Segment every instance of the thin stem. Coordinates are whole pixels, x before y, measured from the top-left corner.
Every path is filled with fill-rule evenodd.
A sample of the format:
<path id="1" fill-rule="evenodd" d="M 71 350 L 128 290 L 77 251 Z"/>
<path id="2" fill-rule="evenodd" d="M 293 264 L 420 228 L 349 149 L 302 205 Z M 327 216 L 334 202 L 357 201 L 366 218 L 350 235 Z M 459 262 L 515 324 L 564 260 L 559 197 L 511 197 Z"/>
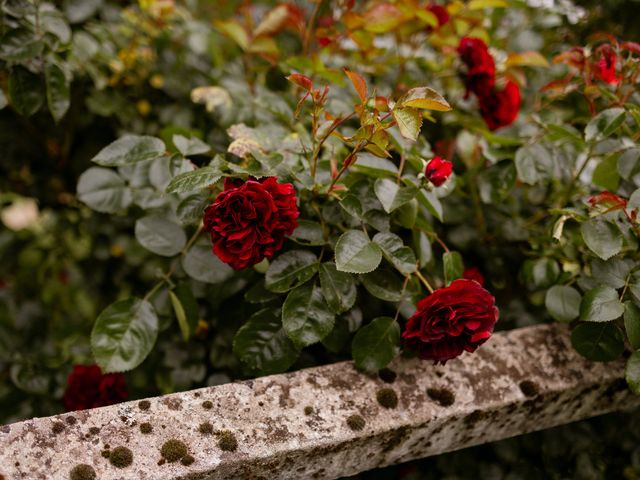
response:
<path id="1" fill-rule="evenodd" d="M 431 293 L 435 292 L 433 288 L 427 280 L 420 272 L 417 268 L 415 274 L 422 283 L 427 289 L 430 293 Z"/>
<path id="2" fill-rule="evenodd" d="M 397 321 L 400 311 L 401 306 L 405 296 L 406 291 L 406 287 L 410 279 L 410 275 L 407 275 L 404 280 L 401 292 L 400 300 L 399 300 L 398 304 L 394 318 L 394 321 Z"/>
<path id="3" fill-rule="evenodd" d="M 163 278 L 163 280 L 159 282 L 144 296 L 143 300 L 146 301 L 150 300 L 154 295 L 164 284 L 167 278 Z"/>
<path id="4" fill-rule="evenodd" d="M 303 44 L 303 48 L 304 56 L 307 56 L 309 49 L 311 34 L 314 28 L 317 16 L 319 12 L 322 2 L 322 0 L 317 0 L 316 4 L 313 11 L 306 28 L 304 38 Z"/>
<path id="5" fill-rule="evenodd" d="M 316 144 L 314 148 L 313 155 L 311 161 L 311 175 L 315 183 L 315 177 L 317 169 L 317 164 L 320 151 L 322 147 L 325 142 L 334 131 L 342 124 L 349 119 L 355 115 L 355 112 L 351 112 L 349 115 L 343 118 L 336 119 L 333 124 L 329 127 L 322 137 Z M 314 132 L 314 140 L 315 138 L 315 130 Z"/>

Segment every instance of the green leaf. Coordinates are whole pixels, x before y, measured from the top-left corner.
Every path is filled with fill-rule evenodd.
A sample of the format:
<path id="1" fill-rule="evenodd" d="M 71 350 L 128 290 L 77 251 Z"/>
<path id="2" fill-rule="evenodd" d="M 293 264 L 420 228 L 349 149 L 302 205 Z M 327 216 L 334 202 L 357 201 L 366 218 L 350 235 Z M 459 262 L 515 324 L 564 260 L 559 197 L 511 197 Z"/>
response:
<path id="1" fill-rule="evenodd" d="M 556 320 L 562 322 L 570 322 L 578 318 L 580 311 L 580 305 L 582 298 L 579 292 L 575 289 L 569 286 L 556 285 L 550 288 L 547 292 L 545 298 L 545 305 L 550 315 Z"/>
<path id="2" fill-rule="evenodd" d="M 634 147 L 626 150 L 618 157 L 616 165 L 618 174 L 627 181 L 640 172 L 640 148 Z"/>
<path id="3" fill-rule="evenodd" d="M 608 286 L 599 286 L 586 292 L 580 305 L 580 319 L 589 322 L 604 322 L 614 320 L 622 316 L 625 310 L 624 306 L 620 300 L 616 291 L 612 288 Z"/>
<path id="4" fill-rule="evenodd" d="M 315 246 L 321 246 L 326 244 L 322 227 L 319 223 L 307 220 L 298 220 L 298 226 L 289 237 L 291 239 L 297 243 L 302 245 Z"/>
<path id="5" fill-rule="evenodd" d="M 284 372 L 295 362 L 299 355 L 299 351 L 283 330 L 282 325 L 280 309 L 266 308 L 255 313 L 249 319 L 237 332 L 233 341 L 233 350 L 236 356 L 253 370 L 266 374 L 272 374 Z"/>
<path id="6" fill-rule="evenodd" d="M 617 289 L 624 287 L 627 280 L 628 275 L 635 265 L 634 261 L 629 258 L 623 258 L 617 256 L 605 261 L 595 258 L 590 262 L 591 272 L 591 276 L 599 283 L 604 284 Z"/>
<path id="7" fill-rule="evenodd" d="M 0 111 L 8 105 L 8 100 L 3 90 L 1 88 L 0 90 Z"/>
<path id="8" fill-rule="evenodd" d="M 183 193 L 205 188 L 212 184 L 216 183 L 222 176 L 223 174 L 219 169 L 209 166 L 204 166 L 193 171 L 181 173 L 172 179 L 166 189 L 166 193 Z"/>
<path id="9" fill-rule="evenodd" d="M 617 170 L 617 155 L 610 155 L 606 157 L 597 165 L 592 174 L 592 182 L 597 185 L 607 190 L 612 191 L 617 190 L 620 181 L 620 177 Z"/>
<path id="10" fill-rule="evenodd" d="M 203 216 L 203 211 L 209 204 L 208 193 L 200 193 L 190 195 L 182 200 L 176 207 L 176 215 L 183 224 L 192 224 L 199 223 Z"/>
<path id="11" fill-rule="evenodd" d="M 264 278 L 256 283 L 245 293 L 244 298 L 246 302 L 254 304 L 258 304 L 267 303 L 280 297 L 279 295 L 266 289 L 264 282 Z"/>
<path id="12" fill-rule="evenodd" d="M 464 266 L 462 257 L 460 253 L 455 251 L 451 251 L 449 252 L 445 252 L 442 257 L 443 259 L 443 268 L 445 283 L 448 286 L 453 280 L 457 279 L 462 278 L 464 270 Z"/>
<path id="13" fill-rule="evenodd" d="M 416 141 L 421 130 L 423 117 L 419 110 L 408 107 L 406 108 L 395 108 L 392 112 L 393 117 L 397 124 L 399 131 L 404 138 L 414 141 Z"/>
<path id="14" fill-rule="evenodd" d="M 356 334 L 352 343 L 352 354 L 356 367 L 368 371 L 376 371 L 388 365 L 399 352 L 400 336 L 400 328 L 397 322 L 393 319 L 389 317 L 378 317 L 367 325 L 359 329 Z"/>
<path id="15" fill-rule="evenodd" d="M 310 284 L 294 288 L 288 295 L 284 302 L 282 309 L 282 322 L 284 331 L 297 347 L 301 348 L 319 342 L 330 333 L 333 328 L 335 319 L 334 313 L 329 308 L 320 288 Z"/>
<path id="16" fill-rule="evenodd" d="M 412 229 L 416 223 L 418 211 L 418 202 L 416 198 L 414 198 L 397 209 L 394 213 L 393 218 L 394 222 L 407 229 Z"/>
<path id="17" fill-rule="evenodd" d="M 524 146 L 517 150 L 515 157 L 515 163 L 518 176 L 522 182 L 530 185 L 534 185 L 538 183 L 553 177 L 554 169 L 552 153 L 539 143 L 534 143 L 529 145 Z"/>
<path id="18" fill-rule="evenodd" d="M 376 234 L 372 240 L 379 245 L 385 258 L 403 275 L 410 275 L 416 271 L 417 260 L 413 251 L 410 247 L 405 246 L 401 238 L 393 233 L 381 233 Z"/>
<path id="19" fill-rule="evenodd" d="M 439 111 L 448 111 L 452 110 L 451 106 L 448 103 L 438 92 L 429 87 L 418 87 L 416 88 L 412 88 L 397 101 L 397 106 L 401 108 L 408 107 Z"/>
<path id="20" fill-rule="evenodd" d="M 396 176 L 398 172 L 398 169 L 396 165 L 388 159 L 380 158 L 368 153 L 358 153 L 356 163 L 352 165 L 352 168 L 364 174 L 376 177 L 385 176 Z"/>
<path id="21" fill-rule="evenodd" d="M 102 369 L 104 373 L 128 371 L 134 369 L 143 362 L 155 344 L 158 332 L 158 319 L 155 311 L 150 303 L 145 300 L 134 298 L 130 298 L 114 302 L 100 314 L 95 322 L 91 336 L 91 347 L 97 363 Z"/>
<path id="22" fill-rule="evenodd" d="M 361 276 L 361 280 L 366 290 L 375 297 L 385 301 L 394 302 L 399 302 L 402 298 L 402 291 L 403 283 L 401 279 L 390 270 L 383 268 L 381 268 Z"/>
<path id="23" fill-rule="evenodd" d="M 173 291 L 169 291 L 169 296 L 181 331 L 184 341 L 188 341 L 190 334 L 190 329 L 184 308 L 181 303 L 179 299 Z"/>
<path id="24" fill-rule="evenodd" d="M 380 263 L 382 258 L 382 253 L 379 247 L 366 236 L 362 231 L 356 230 L 351 230 L 344 233 L 338 240 L 335 247 L 336 268 L 339 271 L 350 273 L 367 273 L 376 269 Z"/>
<path id="25" fill-rule="evenodd" d="M 98 167 L 91 167 L 79 176 L 77 188 L 78 199 L 96 211 L 106 213 L 114 213 L 128 207 L 132 201 L 132 192 L 126 185 L 124 180 L 115 172 L 109 169 Z"/>
<path id="26" fill-rule="evenodd" d="M 269 266 L 265 278 L 265 285 L 268 290 L 279 293 L 283 293 L 304 283 L 314 276 L 318 268 L 318 259 L 314 253 L 304 250 L 293 250 L 285 253 L 276 258 Z"/>
<path id="27" fill-rule="evenodd" d="M 619 253 L 622 247 L 623 243 L 622 235 L 618 227 L 612 223 L 604 220 L 595 218 L 582 223 L 581 228 L 582 237 L 589 249 L 602 259 L 606 260 Z"/>
<path id="28" fill-rule="evenodd" d="M 70 86 L 62 69 L 58 66 L 54 64 L 49 64 L 45 71 L 45 75 L 47 94 L 47 103 L 50 111 L 56 123 L 65 115 L 70 105 Z"/>
<path id="29" fill-rule="evenodd" d="M 201 282 L 214 284 L 218 284 L 224 282 L 233 276 L 233 269 L 228 265 L 224 263 L 212 252 L 210 244 L 204 241 L 201 241 L 192 246 L 187 253 L 182 259 L 182 266 L 186 273 L 192 278 Z"/>
<path id="30" fill-rule="evenodd" d="M 624 316 L 624 322 L 625 328 L 629 342 L 634 349 L 640 349 L 640 308 L 631 301 L 624 302 L 625 309 Z"/>
<path id="31" fill-rule="evenodd" d="M 628 358 L 625 371 L 625 377 L 630 388 L 635 394 L 640 394 L 640 350 L 635 352 Z"/>
<path id="32" fill-rule="evenodd" d="M 21 67 L 14 67 L 9 77 L 9 94 L 13 108 L 21 115 L 27 117 L 32 115 L 40 109 L 43 104 L 45 99 L 43 83 L 40 77 Z"/>
<path id="33" fill-rule="evenodd" d="M 481 200 L 485 203 L 490 204 L 497 204 L 505 200 L 510 194 L 516 182 L 516 169 L 513 162 L 506 160 L 498 163 L 482 171 L 478 177 L 478 186 Z"/>
<path id="34" fill-rule="evenodd" d="M 629 209 L 640 209 L 640 188 L 637 188 L 631 195 L 628 202 L 627 207 Z"/>
<path id="35" fill-rule="evenodd" d="M 572 331 L 571 338 L 572 344 L 576 351 L 586 358 L 593 361 L 609 361 L 617 359 L 624 352 L 624 337 L 614 322 L 604 322 L 602 323 L 581 323 Z"/>
<path id="36" fill-rule="evenodd" d="M 415 197 L 417 192 L 415 187 L 401 187 L 393 180 L 385 178 L 378 178 L 374 185 L 374 190 L 376 195 L 386 212 L 390 213 L 410 201 Z"/>
<path id="37" fill-rule="evenodd" d="M 172 137 L 173 143 L 180 153 L 185 156 L 204 154 L 208 153 L 212 148 L 207 144 L 198 138 L 194 137 L 188 138 L 182 135 L 177 134 Z"/>
<path id="38" fill-rule="evenodd" d="M 418 202 L 422 205 L 434 216 L 440 221 L 443 221 L 443 210 L 442 205 L 439 199 L 433 191 L 428 191 L 424 189 L 419 189 L 417 197 Z"/>
<path id="39" fill-rule="evenodd" d="M 416 230 L 412 232 L 414 248 L 418 255 L 419 265 L 420 268 L 424 268 L 433 258 L 433 253 L 432 249 L 431 244 L 427 235 L 423 232 L 419 230 Z"/>
<path id="40" fill-rule="evenodd" d="M 625 120 L 626 116 L 626 111 L 622 108 L 617 107 L 608 109 L 601 112 L 589 122 L 585 128 L 585 140 L 590 141 L 609 136 L 619 128 Z"/>
<path id="41" fill-rule="evenodd" d="M 325 262 L 320 265 L 319 270 L 319 276 L 321 289 L 324 297 L 332 311 L 339 314 L 348 310 L 355 304 L 357 292 L 355 281 L 352 274 L 337 271 L 334 262 Z"/>
<path id="42" fill-rule="evenodd" d="M 187 240 L 186 235 L 181 226 L 166 218 L 158 215 L 150 215 L 137 220 L 135 226 L 135 236 L 139 243 L 146 249 L 158 255 L 170 257 L 179 254 L 186 244 Z"/>
<path id="43" fill-rule="evenodd" d="M 125 135 L 101 150 L 91 161 L 103 166 L 122 166 L 153 159 L 163 156 L 165 152 L 165 144 L 161 139 L 149 136 Z"/>
<path id="44" fill-rule="evenodd" d="M 173 291 L 183 307 L 188 327 L 191 334 L 195 332 L 198 326 L 200 317 L 198 303 L 193 293 L 192 288 L 189 282 L 183 281 L 182 283 L 178 284 Z"/>
<path id="45" fill-rule="evenodd" d="M 45 44 L 31 30 L 11 28 L 2 36 L 2 41 L 0 44 L 0 58 L 6 61 L 20 63 L 32 61 L 36 57 L 42 54 Z"/>

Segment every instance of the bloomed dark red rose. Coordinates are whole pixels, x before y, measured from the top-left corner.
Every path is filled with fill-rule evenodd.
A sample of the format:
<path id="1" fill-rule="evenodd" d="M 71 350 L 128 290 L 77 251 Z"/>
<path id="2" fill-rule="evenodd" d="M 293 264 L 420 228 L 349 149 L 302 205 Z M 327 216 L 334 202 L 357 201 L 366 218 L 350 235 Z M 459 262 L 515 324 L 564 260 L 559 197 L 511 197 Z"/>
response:
<path id="1" fill-rule="evenodd" d="M 597 63 L 595 67 L 596 77 L 604 82 L 608 84 L 614 85 L 618 83 L 620 79 L 616 72 L 617 55 L 613 48 L 608 44 L 604 44 L 597 49 L 596 52 Z"/>
<path id="2" fill-rule="evenodd" d="M 493 58 L 489 52 L 487 45 L 481 39 L 470 37 L 464 37 L 461 40 L 457 49 L 462 61 L 467 67 L 467 71 L 465 79 L 465 84 L 467 91 L 467 96 L 471 92 L 481 97 L 490 94 L 495 84 L 495 63 Z"/>
<path id="3" fill-rule="evenodd" d="M 459 356 L 465 351 L 472 352 L 490 337 L 499 314 L 494 297 L 476 281 L 464 279 L 453 280 L 448 287 L 440 288 L 419 302 L 415 314 L 408 320 L 402 336 L 407 348 L 416 352 L 420 358 L 443 363 Z"/>
<path id="4" fill-rule="evenodd" d="M 448 179 L 452 172 L 452 163 L 438 156 L 436 156 L 428 162 L 425 168 L 425 176 L 434 186 L 439 187 Z"/>
<path id="5" fill-rule="evenodd" d="M 494 130 L 509 125 L 514 122 L 518 115 L 520 108 L 521 101 L 520 92 L 518 85 L 512 81 L 508 81 L 504 89 L 500 91 L 494 91 L 490 94 L 479 99 L 480 112 L 490 130 Z"/>
<path id="6" fill-rule="evenodd" d="M 275 177 L 267 177 L 259 180 L 251 179 L 244 182 L 240 180 L 225 180 L 225 190 L 219 194 L 213 203 L 204 210 L 204 228 L 210 233 L 213 245 L 213 251 L 219 259 L 236 269 L 248 268 L 260 262 L 265 258 L 270 259 L 281 249 L 286 235 L 290 235 L 298 225 L 295 219 L 299 216 L 296 200 L 295 190 L 292 184 L 280 184 Z"/>
<path id="7" fill-rule="evenodd" d="M 450 17 L 445 7 L 438 5 L 432 4 L 427 7 L 427 11 L 429 11 L 434 14 L 437 18 L 438 22 L 438 26 L 441 27 L 450 21 Z"/>
<path id="8" fill-rule="evenodd" d="M 463 279 L 473 280 L 477 282 L 482 286 L 484 286 L 485 281 L 484 277 L 481 272 L 477 267 L 469 267 L 464 270 L 463 275 Z"/>
<path id="9" fill-rule="evenodd" d="M 101 369 L 96 365 L 75 365 L 67 381 L 67 388 L 64 394 L 63 401 L 67 411 L 74 411 L 110 405 L 124 401 L 128 398 L 126 383 L 124 376 L 120 373 L 102 374 Z"/>

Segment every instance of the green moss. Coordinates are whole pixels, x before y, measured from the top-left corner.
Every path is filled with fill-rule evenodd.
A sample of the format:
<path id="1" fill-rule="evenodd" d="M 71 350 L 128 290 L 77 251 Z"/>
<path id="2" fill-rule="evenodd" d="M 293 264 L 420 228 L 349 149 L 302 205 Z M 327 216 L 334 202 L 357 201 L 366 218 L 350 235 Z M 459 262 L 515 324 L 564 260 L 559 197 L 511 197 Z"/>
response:
<path id="1" fill-rule="evenodd" d="M 100 428 L 96 427 L 92 427 L 89 429 L 89 433 L 92 435 L 95 435 L 99 433 L 100 432 Z"/>
<path id="2" fill-rule="evenodd" d="M 393 389 L 389 388 L 384 388 L 379 390 L 376 394 L 376 398 L 379 404 L 385 408 L 390 409 L 396 408 L 398 404 L 398 398 L 396 393 Z"/>
<path id="3" fill-rule="evenodd" d="M 149 434 L 152 432 L 153 428 L 151 424 L 147 422 L 140 424 L 140 429 L 141 433 L 145 434 Z"/>
<path id="4" fill-rule="evenodd" d="M 213 408 L 213 404 L 212 402 L 207 400 L 202 403 L 202 407 L 205 409 L 211 409 Z"/>
<path id="5" fill-rule="evenodd" d="M 212 435 L 214 430 L 212 424 L 208 422 L 205 422 L 199 425 L 199 432 L 204 435 Z"/>
<path id="6" fill-rule="evenodd" d="M 187 455 L 182 458 L 181 463 L 186 466 L 188 466 L 194 463 L 195 459 L 194 457 L 190 455 Z"/>
<path id="7" fill-rule="evenodd" d="M 149 401 L 147 400 L 143 400 L 138 403 L 139 410 L 149 410 L 151 405 Z"/>
<path id="8" fill-rule="evenodd" d="M 166 461 L 171 462 L 175 462 L 186 456 L 188 452 L 187 447 L 184 442 L 176 439 L 171 439 L 166 442 L 163 445 L 160 452 L 162 456 Z"/>
<path id="9" fill-rule="evenodd" d="M 95 480 L 97 477 L 95 470 L 90 465 L 84 464 L 78 464 L 71 470 L 69 476 L 70 480 Z"/>
<path id="10" fill-rule="evenodd" d="M 437 402 L 440 406 L 447 407 L 452 405 L 455 401 L 455 394 L 450 390 L 446 388 L 428 388 L 427 391 L 428 396 L 433 400 Z"/>
<path id="11" fill-rule="evenodd" d="M 61 422 L 54 422 L 51 428 L 53 433 L 57 435 L 58 434 L 62 433 L 65 429 L 65 425 Z"/>
<path id="12" fill-rule="evenodd" d="M 378 371 L 378 376 L 383 382 L 391 384 L 395 381 L 397 376 L 395 372 L 392 370 L 388 368 L 384 368 Z"/>
<path id="13" fill-rule="evenodd" d="M 104 449 L 106 450 L 102 450 L 101 453 L 102 457 L 107 458 L 109 458 L 111 454 L 110 450 L 108 449 Z"/>
<path id="14" fill-rule="evenodd" d="M 65 422 L 69 425 L 74 425 L 77 423 L 77 419 L 73 416 L 69 416 L 65 418 Z"/>
<path id="15" fill-rule="evenodd" d="M 305 416 L 306 415 L 310 415 L 314 413 L 313 407 L 309 406 L 306 406 L 304 409 Z"/>
<path id="16" fill-rule="evenodd" d="M 238 444 L 237 440 L 234 434 L 231 431 L 225 430 L 218 433 L 218 445 L 221 450 L 233 452 L 237 450 Z"/>
<path id="17" fill-rule="evenodd" d="M 520 389 L 526 397 L 533 397 L 539 394 L 539 386 L 534 382 L 529 380 L 524 380 L 519 385 Z"/>
<path id="18" fill-rule="evenodd" d="M 133 461 L 133 455 L 130 449 L 126 447 L 120 446 L 112 450 L 109 457 L 110 463 L 114 466 L 118 468 L 125 468 L 131 465 Z"/>
<path id="19" fill-rule="evenodd" d="M 359 415 L 352 415 L 347 418 L 347 423 L 349 427 L 350 428 L 355 431 L 359 431 L 363 429 L 365 427 L 366 423 L 363 417 Z"/>

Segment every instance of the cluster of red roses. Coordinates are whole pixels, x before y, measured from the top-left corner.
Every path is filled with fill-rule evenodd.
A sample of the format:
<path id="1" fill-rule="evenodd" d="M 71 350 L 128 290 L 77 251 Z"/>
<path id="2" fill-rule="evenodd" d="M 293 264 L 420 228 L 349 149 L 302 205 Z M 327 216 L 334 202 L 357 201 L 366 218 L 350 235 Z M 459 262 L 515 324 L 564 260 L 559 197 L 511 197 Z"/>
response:
<path id="1" fill-rule="evenodd" d="M 110 405 L 124 401 L 128 398 L 128 393 L 124 376 L 120 373 L 102 374 L 101 368 L 96 365 L 75 365 L 67 381 L 67 387 L 63 398 L 63 402 L 67 411 L 74 411 Z"/>
<path id="2" fill-rule="evenodd" d="M 466 96 L 472 93 L 477 96 L 481 114 L 488 127 L 492 130 L 509 125 L 516 119 L 520 108 L 521 99 L 518 85 L 511 80 L 507 80 L 503 88 L 498 90 L 496 83 L 496 69 L 494 60 L 483 40 L 470 37 L 463 37 L 457 49 L 461 59 L 467 68 L 465 80 Z"/>

